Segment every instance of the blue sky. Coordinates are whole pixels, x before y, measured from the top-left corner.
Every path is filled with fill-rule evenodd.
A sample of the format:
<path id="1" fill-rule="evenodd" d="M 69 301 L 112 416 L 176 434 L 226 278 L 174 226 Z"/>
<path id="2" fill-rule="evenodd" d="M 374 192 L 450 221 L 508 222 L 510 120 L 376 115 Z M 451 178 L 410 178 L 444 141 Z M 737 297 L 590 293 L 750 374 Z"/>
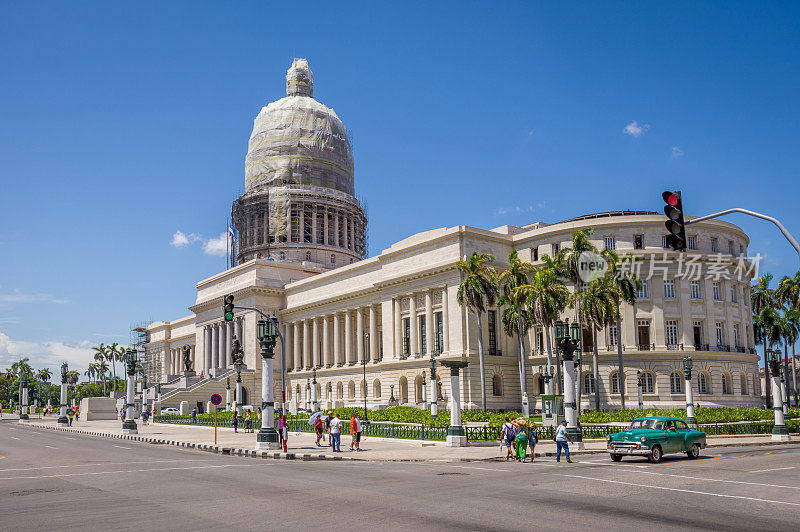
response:
<path id="1" fill-rule="evenodd" d="M 609 209 L 661 209 L 661 190 L 682 188 L 686 211 L 697 215 L 739 205 L 773 214 L 800 235 L 797 204 L 800 35 L 797 3 L 523 3 L 430 2 L 392 7 L 381 3 L 303 4 L 177 2 L 124 4 L 5 3 L 0 10 L 0 357 L 1 368 L 20 355 L 30 355 L 35 366 L 54 366 L 63 358 L 84 367 L 89 345 L 128 340 L 128 328 L 137 321 L 183 317 L 195 296 L 194 283 L 223 269 L 226 258 L 204 252 L 204 244 L 223 233 L 232 200 L 244 189 L 244 158 L 253 120 L 261 107 L 285 94 L 284 75 L 293 57 L 307 57 L 315 75 L 315 98 L 336 110 L 353 136 L 357 192 L 368 205 L 370 255 L 421 229 L 464 224 L 487 228 L 561 219 Z M 752 236 L 751 250 L 768 256 L 763 266 L 777 276 L 796 271 L 799 259 L 776 229 L 767 223 L 736 216 L 729 218 Z M 177 230 L 195 242 L 179 247 L 170 245 Z"/>

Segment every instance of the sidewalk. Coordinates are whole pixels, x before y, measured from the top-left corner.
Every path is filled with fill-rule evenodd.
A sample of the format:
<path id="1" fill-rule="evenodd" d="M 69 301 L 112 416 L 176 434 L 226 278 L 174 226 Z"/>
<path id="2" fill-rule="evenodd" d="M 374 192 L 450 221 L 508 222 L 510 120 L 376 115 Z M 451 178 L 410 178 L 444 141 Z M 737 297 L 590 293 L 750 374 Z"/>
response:
<path id="1" fill-rule="evenodd" d="M 342 435 L 342 453 L 332 453 L 329 446 L 319 447 L 315 446 L 315 435 L 308 433 L 290 433 L 288 440 L 288 454 L 275 452 L 263 453 L 255 451 L 256 433 L 234 433 L 233 428 L 217 428 L 217 445 L 214 447 L 214 428 L 206 426 L 159 424 L 142 425 L 137 419 L 139 435 L 132 435 L 129 439 L 187 447 L 221 453 L 276 458 L 314 460 L 420 461 L 480 461 L 503 460 L 505 453 L 498 443 L 485 442 L 460 448 L 447 447 L 441 442 L 379 438 L 363 438 L 361 445 L 363 452 L 349 452 L 350 436 Z M 789 442 L 772 442 L 770 435 L 757 436 L 708 436 L 708 447 L 765 445 L 798 443 L 796 436 Z M 121 437 L 121 423 L 117 421 L 73 421 L 72 431 L 108 437 Z M 586 440 L 584 451 L 571 450 L 575 447 L 570 445 L 571 453 L 577 455 L 606 453 L 606 440 Z M 536 456 L 553 456 L 555 452 L 555 443 L 551 441 L 540 441 L 536 448 Z M 29 425 L 53 429 L 57 427 L 57 415 L 41 420 L 31 420 Z"/>

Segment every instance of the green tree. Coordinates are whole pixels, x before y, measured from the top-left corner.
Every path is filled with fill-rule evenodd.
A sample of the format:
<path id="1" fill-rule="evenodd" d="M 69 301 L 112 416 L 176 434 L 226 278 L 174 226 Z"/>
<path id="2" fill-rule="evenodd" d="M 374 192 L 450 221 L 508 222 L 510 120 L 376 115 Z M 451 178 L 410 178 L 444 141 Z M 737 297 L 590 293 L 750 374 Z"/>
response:
<path id="1" fill-rule="evenodd" d="M 119 343 L 114 342 L 110 346 L 106 346 L 108 359 L 112 364 L 112 370 L 114 374 L 114 392 L 118 391 L 116 372 L 115 367 L 117 362 L 124 362 L 125 351 L 123 347 L 118 344 Z"/>
<path id="2" fill-rule="evenodd" d="M 481 401 L 483 410 L 487 409 L 486 396 L 485 369 L 482 330 L 482 313 L 486 312 L 486 307 L 494 305 L 498 296 L 497 279 L 496 271 L 488 264 L 494 261 L 494 256 L 487 253 L 480 254 L 475 250 L 468 259 L 457 261 L 456 267 L 463 277 L 457 293 L 457 300 L 459 304 L 476 315 L 478 327 L 478 350 L 481 384 Z"/>
<path id="3" fill-rule="evenodd" d="M 519 366 L 521 393 L 522 398 L 527 395 L 526 356 L 524 346 L 524 338 L 526 333 L 531 327 L 533 322 L 526 309 L 526 299 L 522 293 L 515 293 L 516 289 L 529 283 L 529 275 L 535 271 L 535 267 L 530 263 L 525 262 L 519 259 L 517 250 L 512 250 L 509 256 L 509 268 L 499 273 L 498 280 L 502 294 L 498 301 L 498 305 L 503 307 L 502 321 L 505 332 L 510 336 L 518 335 L 519 344 Z"/>
<path id="4" fill-rule="evenodd" d="M 600 411 L 600 380 L 598 376 L 598 361 L 597 332 L 615 323 L 619 316 L 619 298 L 617 290 L 611 278 L 604 276 L 590 282 L 581 295 L 579 310 L 580 319 L 582 323 L 590 326 L 593 340 L 593 374 L 595 382 L 595 410 Z"/>
<path id="5" fill-rule="evenodd" d="M 753 316 L 753 324 L 755 344 L 764 344 L 764 359 L 765 391 L 766 407 L 770 409 L 772 405 L 771 394 L 771 387 L 769 383 L 769 371 L 766 354 L 766 350 L 771 348 L 772 343 L 768 342 L 769 334 L 765 328 L 771 329 L 780 316 L 776 310 L 776 299 L 775 290 L 769 287 L 770 283 L 773 278 L 772 274 L 766 274 L 758 279 L 751 287 L 751 301 Z M 769 310 L 775 311 L 774 314 L 771 312 L 765 312 Z"/>
<path id="6" fill-rule="evenodd" d="M 797 371 L 795 367 L 796 359 L 795 345 L 800 337 L 800 310 L 794 309 L 790 309 L 785 314 L 785 319 L 792 325 L 788 339 L 788 340 L 792 347 L 792 358 L 791 371 L 793 387 L 795 399 L 795 406 L 800 405 L 800 394 L 798 393 L 797 378 Z"/>

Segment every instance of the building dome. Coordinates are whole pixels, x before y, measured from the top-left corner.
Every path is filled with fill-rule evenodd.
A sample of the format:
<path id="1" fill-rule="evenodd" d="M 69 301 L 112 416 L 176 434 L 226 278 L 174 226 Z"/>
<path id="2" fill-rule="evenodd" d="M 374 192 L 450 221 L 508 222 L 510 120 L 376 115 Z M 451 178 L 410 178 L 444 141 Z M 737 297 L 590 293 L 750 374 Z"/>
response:
<path id="1" fill-rule="evenodd" d="M 313 75 L 305 59 L 295 59 L 286 74 L 286 84 L 287 96 L 262 108 L 255 120 L 249 143 L 245 164 L 245 183 L 247 191 L 265 186 L 304 185 L 329 188 L 354 195 L 354 165 L 352 151 L 345 126 L 333 110 L 313 99 Z"/>

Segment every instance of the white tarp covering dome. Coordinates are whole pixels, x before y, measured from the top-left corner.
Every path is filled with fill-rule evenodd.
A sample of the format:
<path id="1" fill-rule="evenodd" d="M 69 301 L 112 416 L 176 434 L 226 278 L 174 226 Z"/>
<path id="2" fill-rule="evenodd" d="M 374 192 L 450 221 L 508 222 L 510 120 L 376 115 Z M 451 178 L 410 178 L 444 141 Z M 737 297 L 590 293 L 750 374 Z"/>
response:
<path id="1" fill-rule="evenodd" d="M 255 120 L 245 163 L 245 182 L 247 191 L 262 186 L 305 185 L 328 187 L 354 196 L 354 168 L 353 157 L 345 126 L 334 111 L 313 99 L 313 75 L 305 59 L 295 59 L 287 72 L 286 79 L 287 96 L 262 108 Z"/>

